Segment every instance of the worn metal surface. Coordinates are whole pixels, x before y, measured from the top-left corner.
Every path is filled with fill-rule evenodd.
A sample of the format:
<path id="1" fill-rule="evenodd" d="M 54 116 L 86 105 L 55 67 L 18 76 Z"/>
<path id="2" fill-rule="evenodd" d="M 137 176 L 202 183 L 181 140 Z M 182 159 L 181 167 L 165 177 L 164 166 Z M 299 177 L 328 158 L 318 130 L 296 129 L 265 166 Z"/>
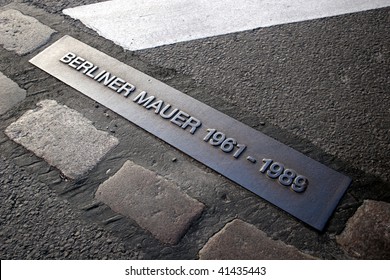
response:
<path id="1" fill-rule="evenodd" d="M 31 60 L 33 64 L 127 119 L 230 179 L 317 229 L 322 230 L 346 189 L 350 183 L 351 179 L 327 167 L 275 140 L 143 73 L 69 36 L 65 36 Z"/>

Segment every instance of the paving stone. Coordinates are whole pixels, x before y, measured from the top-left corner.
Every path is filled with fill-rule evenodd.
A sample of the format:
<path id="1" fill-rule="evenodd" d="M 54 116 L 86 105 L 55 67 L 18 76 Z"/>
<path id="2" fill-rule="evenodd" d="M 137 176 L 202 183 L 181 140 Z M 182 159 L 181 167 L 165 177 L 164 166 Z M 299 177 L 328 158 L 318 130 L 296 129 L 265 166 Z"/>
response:
<path id="1" fill-rule="evenodd" d="M 8 137 L 33 152 L 39 157 L 44 158 L 49 164 L 58 168 L 67 177 L 73 179 L 77 178 L 92 169 L 102 158 L 106 153 L 118 144 L 118 139 L 105 132 L 97 130 L 90 121 L 77 112 L 52 100 L 45 100 L 38 103 L 38 108 L 28 111 L 15 122 L 8 126 L 5 132 Z"/>
<path id="2" fill-rule="evenodd" d="M 273 240 L 266 235 L 266 233 L 258 229 L 253 225 L 238 219 L 236 219 L 229 223 L 220 231 L 212 237 L 209 240 L 201 250 L 199 254 L 200 259 L 228 259 L 232 260 L 239 259 L 264 259 L 277 260 L 292 259 L 296 260 L 307 259 L 315 259 L 311 256 L 303 253 L 296 248 L 279 241 Z"/>
<path id="3" fill-rule="evenodd" d="M 174 244 L 178 243 L 180 239 L 186 232 L 194 220 L 200 216 L 204 208 L 203 204 L 180 191 L 175 183 L 160 176 L 154 172 L 144 168 L 128 160 L 119 171 L 102 184 L 99 187 L 95 195 L 97 199 L 107 204 L 113 210 L 136 221 L 142 227 L 150 232 L 163 243 Z"/>
<path id="4" fill-rule="evenodd" d="M 362 205 L 348 221 L 345 229 L 337 238 L 338 243 L 353 257 L 361 259 L 390 259 L 390 203 L 370 200 L 365 200 Z"/>
<path id="5" fill-rule="evenodd" d="M 23 55 L 33 51 L 48 42 L 52 34 L 56 32 L 56 31 L 41 23 L 33 17 L 27 16 L 16 10 L 11 9 L 0 12 L 0 43 L 6 50 L 13 51 L 20 55 Z"/>
<path id="6" fill-rule="evenodd" d="M 9 110 L 21 101 L 25 99 L 26 95 L 26 91 L 22 89 L 13 81 L 0 72 L 0 115 L 3 114 Z"/>

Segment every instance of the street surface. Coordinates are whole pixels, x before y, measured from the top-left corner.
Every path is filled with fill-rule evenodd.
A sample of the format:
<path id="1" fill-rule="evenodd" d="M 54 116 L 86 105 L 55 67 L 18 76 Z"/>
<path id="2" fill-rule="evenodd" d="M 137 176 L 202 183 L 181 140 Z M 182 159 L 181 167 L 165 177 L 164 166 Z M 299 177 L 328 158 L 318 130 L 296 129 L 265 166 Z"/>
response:
<path id="1" fill-rule="evenodd" d="M 106 36 L 99 26 L 88 27 L 62 12 L 75 16 L 89 16 L 90 6 L 76 7 L 103 1 L 36 1 L 0 1 L 0 67 L 2 87 L 18 93 L 16 100 L 1 91 L 0 100 L 5 100 L 0 117 L 0 247 L 0 259 L 163 259 L 234 258 L 318 258 L 322 259 L 389 258 L 389 240 L 382 240 L 381 247 L 374 240 L 381 240 L 388 232 L 389 219 L 390 187 L 390 1 L 359 1 L 365 8 L 357 10 L 358 5 L 349 4 L 338 12 L 312 17 L 308 14 L 300 19 L 261 25 L 237 32 L 231 29 L 227 34 L 206 34 L 189 41 L 181 39 L 155 43 L 140 34 L 143 40 L 151 44 L 132 47 L 126 36 L 111 34 L 125 40 L 100 36 L 95 30 Z M 30 64 L 28 60 L 65 35 L 69 35 L 266 134 L 333 169 L 352 178 L 352 183 L 323 232 L 319 232 L 211 170 Z M 170 194 L 173 187 L 178 198 L 155 203 L 166 217 L 170 205 L 185 205 L 196 214 L 180 222 L 180 232 L 171 237 L 171 232 L 152 224 L 145 226 L 136 217 L 113 210 L 115 202 L 98 201 L 96 191 L 104 185 L 123 191 L 124 185 L 119 175 L 125 174 L 129 164 L 139 172 L 131 179 L 138 184 L 164 184 L 162 195 Z M 80 146 L 75 142 L 68 142 L 64 127 L 76 130 L 85 126 L 92 126 L 118 140 L 80 176 L 68 176 L 56 162 L 64 162 L 67 149 L 71 146 L 75 155 L 84 152 L 79 148 L 89 144 L 88 135 L 80 133 Z M 28 122 L 36 115 L 42 134 L 29 136 L 32 144 L 45 151 L 45 145 L 53 145 L 56 152 L 42 155 L 33 151 L 25 144 L 11 140 L 23 135 L 11 136 L 5 132 L 14 123 L 21 125 L 21 129 L 31 129 L 19 119 L 28 112 Z M 45 100 L 55 100 L 68 124 L 57 122 L 37 104 Z M 111 21 L 126 27 L 121 32 L 132 31 L 126 16 Z M 264 251 L 249 245 L 264 237 Z M 50 140 L 52 133 L 65 137 L 63 141 Z M 85 154 L 84 159 L 96 158 L 92 150 Z M 154 199 L 150 193 L 142 193 L 143 200 Z M 246 231 L 245 243 L 236 236 Z M 28 39 L 12 41 L 23 33 Z M 76 121 L 72 116 L 79 114 L 86 117 Z M 272 256 L 270 248 L 282 248 Z M 360 229 L 365 239 L 355 238 Z M 120 31 L 119 26 L 110 26 L 111 30 Z M 174 242 L 169 245 L 160 236 Z M 78 174 L 74 168 L 69 174 Z"/>

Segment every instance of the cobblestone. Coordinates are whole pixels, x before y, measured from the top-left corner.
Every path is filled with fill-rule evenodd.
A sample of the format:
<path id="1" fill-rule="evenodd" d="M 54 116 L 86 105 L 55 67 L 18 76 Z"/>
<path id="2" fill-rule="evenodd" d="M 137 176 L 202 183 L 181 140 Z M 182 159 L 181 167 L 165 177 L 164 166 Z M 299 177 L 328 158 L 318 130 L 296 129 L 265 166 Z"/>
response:
<path id="1" fill-rule="evenodd" d="M 198 201 L 190 197 L 178 189 L 174 182 L 165 179 L 154 172 L 137 165 L 128 160 L 116 174 L 100 185 L 96 193 L 96 198 L 110 206 L 115 211 L 129 217 L 134 220 L 143 228 L 151 232 L 156 238 L 165 243 L 176 244 L 185 233 L 193 221 L 199 217 L 203 211 L 204 205 Z"/>
<path id="2" fill-rule="evenodd" d="M 6 50 L 13 51 L 20 55 L 24 55 L 33 51 L 48 42 L 52 34 L 56 32 L 56 31 L 41 23 L 33 17 L 27 16 L 16 10 L 11 9 L 0 12 L 0 43 Z"/>
<path id="3" fill-rule="evenodd" d="M 25 99 L 26 95 L 26 94 L 25 90 L 21 89 L 17 84 L 0 72 L 0 115 L 3 114 L 8 111 L 13 107 L 20 102 Z"/>
<path id="4" fill-rule="evenodd" d="M 269 259 L 273 260 L 294 259 L 314 259 L 310 255 L 304 254 L 294 247 L 286 244 L 280 241 L 273 240 L 266 235 L 266 233 L 258 229 L 253 225 L 238 219 L 236 219 L 226 225 L 222 230 L 212 237 L 209 240 L 199 253 L 199 257 L 204 260 L 209 259 Z"/>
<path id="5" fill-rule="evenodd" d="M 365 200 L 363 204 L 348 221 L 345 230 L 338 236 L 337 240 L 351 256 L 360 259 L 390 259 L 390 204 L 385 202 Z"/>
<path id="6" fill-rule="evenodd" d="M 6 130 L 6 135 L 19 144 L 30 150 L 39 157 L 44 158 L 49 164 L 58 168 L 66 176 L 72 179 L 78 178 L 93 168 L 104 156 L 111 149 L 118 144 L 118 139 L 110 135 L 106 132 L 99 131 L 92 125 L 90 121 L 77 112 L 52 100 L 45 100 L 38 103 L 38 108 L 34 110 L 29 110 L 15 122 L 10 125 Z"/>
<path id="7" fill-rule="evenodd" d="M 0 154 L 0 199 L 1 203 L 0 212 L 1 225 L 0 236 L 0 260 L 11 259 L 100 259 L 106 258 L 113 259 L 137 259 L 138 255 L 137 250 L 131 249 L 119 238 L 98 226 L 83 220 L 81 214 L 68 202 L 62 199 L 46 185 L 38 181 L 36 177 L 28 173 L 21 168 L 5 159 Z M 108 239 L 112 239 L 112 245 L 106 244 Z"/>

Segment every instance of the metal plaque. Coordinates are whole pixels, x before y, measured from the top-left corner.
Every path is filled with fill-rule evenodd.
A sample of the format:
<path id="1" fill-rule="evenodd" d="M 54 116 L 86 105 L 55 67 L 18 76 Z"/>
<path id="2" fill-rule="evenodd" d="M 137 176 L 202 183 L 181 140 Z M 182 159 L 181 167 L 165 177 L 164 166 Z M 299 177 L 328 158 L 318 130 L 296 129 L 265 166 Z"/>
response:
<path id="1" fill-rule="evenodd" d="M 30 60 L 33 64 L 84 94 L 173 146 L 256 194 L 317 229 L 322 230 L 351 181 L 348 177 L 335 171 L 250 127 L 125 64 L 69 36 L 65 36 Z"/>

